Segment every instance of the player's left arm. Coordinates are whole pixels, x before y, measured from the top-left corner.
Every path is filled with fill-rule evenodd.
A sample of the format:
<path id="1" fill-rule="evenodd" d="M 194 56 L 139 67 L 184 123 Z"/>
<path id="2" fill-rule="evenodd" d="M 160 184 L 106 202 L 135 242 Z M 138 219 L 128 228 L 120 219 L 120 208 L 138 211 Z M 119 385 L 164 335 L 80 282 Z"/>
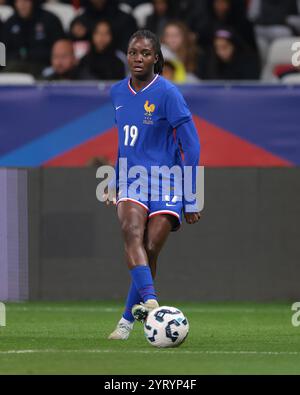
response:
<path id="1" fill-rule="evenodd" d="M 197 167 L 199 163 L 200 153 L 200 144 L 198 134 L 192 118 L 192 115 L 183 96 L 174 85 L 172 88 L 167 90 L 165 97 L 165 112 L 168 120 L 172 127 L 176 129 L 176 137 L 184 153 L 184 166 L 191 166 L 192 170 L 192 175 L 191 180 L 184 180 L 192 183 L 192 192 L 195 193 L 196 191 Z M 192 224 L 198 222 L 200 218 L 200 213 L 196 203 L 197 203 L 196 199 L 191 202 L 186 199 L 185 192 L 184 190 L 184 196 L 183 205 L 185 216 L 187 223 Z"/>
<path id="2" fill-rule="evenodd" d="M 197 131 L 194 123 L 191 117 L 191 119 L 183 123 L 177 127 L 176 133 L 179 144 L 180 143 L 184 156 L 184 166 L 189 166 L 192 171 L 191 176 L 191 180 L 187 180 L 193 184 L 191 189 L 194 194 L 196 192 L 197 170 L 200 158 L 200 143 Z M 197 205 L 197 198 L 192 201 L 188 201 L 184 192 L 184 199 L 183 203 L 185 216 L 187 224 L 192 224 L 196 223 L 200 220 L 201 216 L 199 209 Z"/>

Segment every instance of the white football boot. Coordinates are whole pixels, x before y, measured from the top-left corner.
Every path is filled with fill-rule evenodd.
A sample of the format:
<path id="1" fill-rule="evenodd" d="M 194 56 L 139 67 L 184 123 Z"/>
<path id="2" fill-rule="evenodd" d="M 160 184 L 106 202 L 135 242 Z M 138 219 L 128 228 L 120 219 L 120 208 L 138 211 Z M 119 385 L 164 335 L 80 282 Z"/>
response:
<path id="1" fill-rule="evenodd" d="M 127 340 L 133 328 L 134 323 L 132 323 L 122 318 L 118 323 L 116 329 L 109 335 L 108 339 L 111 340 Z"/>
<path id="2" fill-rule="evenodd" d="M 147 302 L 134 305 L 132 309 L 132 314 L 136 320 L 141 322 L 144 323 L 150 311 L 151 311 L 159 307 L 157 300 L 153 299 L 149 299 Z"/>

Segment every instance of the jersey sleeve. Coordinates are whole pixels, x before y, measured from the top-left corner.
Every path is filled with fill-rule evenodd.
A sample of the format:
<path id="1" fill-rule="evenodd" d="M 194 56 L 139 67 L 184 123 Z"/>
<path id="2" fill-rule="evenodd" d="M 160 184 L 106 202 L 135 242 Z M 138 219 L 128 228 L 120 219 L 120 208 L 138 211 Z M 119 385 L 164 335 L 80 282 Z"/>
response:
<path id="1" fill-rule="evenodd" d="M 115 164 L 115 177 L 113 177 L 108 186 L 109 190 L 117 189 L 118 188 L 119 174 L 119 161 L 120 153 L 119 148 L 118 146 L 117 156 Z M 114 103 L 115 97 L 115 88 L 113 85 L 110 91 L 110 96 L 112 104 L 114 108 L 114 118 L 116 124 L 116 118 L 115 101 Z"/>
<path id="2" fill-rule="evenodd" d="M 117 123 L 116 118 L 116 112 L 115 99 L 115 95 L 114 90 L 115 92 L 115 88 L 113 85 L 110 90 L 110 97 L 111 101 L 114 111 L 114 120 L 115 124 Z"/>
<path id="3" fill-rule="evenodd" d="M 165 98 L 165 114 L 168 121 L 174 129 L 182 124 L 192 119 L 192 116 L 190 111 L 185 100 L 179 91 L 175 86 L 167 90 Z"/>
<path id="4" fill-rule="evenodd" d="M 200 160 L 200 143 L 197 131 L 193 121 L 189 120 L 189 121 L 184 123 L 177 127 L 176 134 L 177 140 L 181 147 L 184 154 L 184 159 L 183 164 L 185 168 L 184 175 L 185 180 L 184 185 L 184 199 L 183 204 L 185 213 L 189 213 L 198 212 L 199 208 L 197 198 L 189 199 L 188 196 L 190 193 L 197 196 L 196 192 L 197 180 L 198 165 Z M 185 189 L 185 185 L 189 185 L 189 194 Z M 186 171 L 189 167 L 190 172 Z"/>

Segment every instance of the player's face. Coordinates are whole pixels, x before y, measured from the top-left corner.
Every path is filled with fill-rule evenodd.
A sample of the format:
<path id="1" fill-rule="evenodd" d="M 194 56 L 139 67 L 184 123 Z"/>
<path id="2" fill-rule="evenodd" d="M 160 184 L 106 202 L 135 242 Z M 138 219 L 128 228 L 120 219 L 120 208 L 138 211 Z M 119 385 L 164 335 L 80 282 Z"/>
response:
<path id="1" fill-rule="evenodd" d="M 129 68 L 132 75 L 138 79 L 144 79 L 153 74 L 153 69 L 155 64 L 158 60 L 158 57 L 154 49 L 151 41 L 147 39 L 143 38 L 136 38 L 130 42 L 128 49 L 127 56 Z"/>

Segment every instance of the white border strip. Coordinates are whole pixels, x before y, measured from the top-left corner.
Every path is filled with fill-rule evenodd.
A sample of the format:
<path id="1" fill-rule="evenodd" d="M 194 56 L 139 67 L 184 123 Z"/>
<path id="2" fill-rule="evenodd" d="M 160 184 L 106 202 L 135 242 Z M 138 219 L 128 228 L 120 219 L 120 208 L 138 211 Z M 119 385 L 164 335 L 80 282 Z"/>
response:
<path id="1" fill-rule="evenodd" d="M 149 209 L 146 205 L 135 199 L 131 198 L 122 198 L 117 201 L 117 205 L 120 203 L 118 202 L 126 201 L 130 201 L 136 203 L 140 205 L 148 211 L 149 211 Z"/>
<path id="2" fill-rule="evenodd" d="M 158 79 L 159 75 L 157 74 L 151 82 L 145 87 L 140 91 L 143 92 L 147 89 Z"/>
<path id="3" fill-rule="evenodd" d="M 159 210 L 154 212 L 153 211 L 150 215 L 149 213 L 149 218 L 153 216 L 153 215 L 162 214 L 168 214 L 176 216 L 180 221 L 180 217 L 179 214 L 173 211 L 169 210 Z"/>
<path id="4" fill-rule="evenodd" d="M 130 77 L 128 80 L 128 86 L 131 92 L 135 95 L 138 93 L 131 87 L 130 81 Z"/>
<path id="5" fill-rule="evenodd" d="M 149 84 L 141 90 L 142 91 L 137 92 L 133 89 L 130 83 L 130 77 L 128 80 L 128 86 L 131 92 L 135 95 L 140 92 L 144 92 L 147 89 L 159 78 L 159 74 L 157 74 Z"/>

